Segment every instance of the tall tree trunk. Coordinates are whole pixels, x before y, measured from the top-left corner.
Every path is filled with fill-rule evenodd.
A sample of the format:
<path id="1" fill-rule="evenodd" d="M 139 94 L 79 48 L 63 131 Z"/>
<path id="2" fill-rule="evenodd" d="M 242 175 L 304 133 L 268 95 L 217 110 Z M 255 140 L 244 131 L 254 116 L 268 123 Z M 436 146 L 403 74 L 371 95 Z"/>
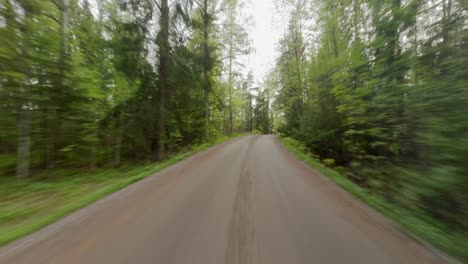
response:
<path id="1" fill-rule="evenodd" d="M 210 140 L 209 127 L 209 117 L 210 119 L 209 110 L 209 100 L 208 79 L 208 74 L 206 70 L 205 69 L 204 76 L 205 80 L 204 99 L 204 107 L 205 131 L 205 140 L 208 141 Z"/>
<path id="2" fill-rule="evenodd" d="M 114 159 L 113 166 L 115 167 L 119 167 L 121 164 L 121 155 L 122 139 L 122 134 L 120 130 L 117 135 L 115 148 L 114 155 Z"/>
<path id="3" fill-rule="evenodd" d="M 62 84 L 65 84 L 65 72 L 66 68 L 67 46 L 68 25 L 69 17 L 69 0 L 60 0 L 59 2 L 60 16 L 60 30 L 61 34 L 60 39 L 61 43 L 60 44 L 60 68 L 61 72 L 60 76 L 61 78 Z"/>
<path id="4" fill-rule="evenodd" d="M 271 128 L 270 119 L 271 121 L 270 114 L 270 99 L 271 101 L 270 94 L 270 89 L 268 86 L 265 90 L 266 96 L 266 114 L 268 122 L 267 133 L 270 134 L 272 133 Z"/>
<path id="5" fill-rule="evenodd" d="M 31 135 L 31 110 L 26 107 L 27 106 L 22 106 L 20 110 L 18 126 L 17 161 L 17 179 L 24 179 L 29 177 L 30 171 Z"/>
<path id="6" fill-rule="evenodd" d="M 164 159 L 165 153 L 166 128 L 165 124 L 166 120 L 166 101 L 168 85 L 169 63 L 169 11 L 168 0 L 161 0 L 161 7 L 160 26 L 161 30 L 158 37 L 159 51 L 159 58 L 160 60 L 158 72 L 159 72 L 159 107 L 158 130 L 156 140 L 157 150 L 155 156 L 156 160 L 160 160 Z"/>
<path id="7" fill-rule="evenodd" d="M 46 120 L 47 139 L 46 144 L 46 168 L 49 169 L 55 167 L 55 155 L 56 143 L 55 139 L 56 135 L 55 133 L 56 129 L 56 111 L 50 102 L 47 107 Z"/>
<path id="8" fill-rule="evenodd" d="M 251 133 L 252 131 L 253 123 L 252 125 L 253 117 L 253 107 L 252 98 L 253 100 L 251 92 L 249 92 L 249 113 L 248 128 L 248 132 Z"/>
<path id="9" fill-rule="evenodd" d="M 49 100 L 51 100 L 47 107 L 47 123 L 46 121 L 47 130 L 46 164 L 48 169 L 55 167 L 56 160 L 57 138 L 60 133 L 60 128 L 61 116 L 56 109 L 58 105 L 63 98 L 59 96 L 53 100 L 58 94 L 66 94 L 66 84 L 67 55 L 68 35 L 69 7 L 69 0 L 58 0 L 57 6 L 60 12 L 60 16 L 59 20 L 60 26 L 60 45 L 59 70 L 59 78 L 58 85 L 60 88 L 55 91 L 51 91 L 49 95 Z"/>
<path id="10" fill-rule="evenodd" d="M 95 140 L 96 140 L 92 146 L 91 147 L 91 154 L 90 167 L 91 169 L 95 169 L 97 166 L 98 154 L 100 146 L 101 147 L 99 143 L 98 126 L 96 126 L 93 130 L 92 135 Z"/>
<path id="11" fill-rule="evenodd" d="M 233 48 L 232 31 L 231 33 L 230 41 L 229 60 L 229 79 L 228 83 L 229 95 L 229 135 L 230 137 L 233 133 L 233 109 L 232 105 L 233 89 L 233 78 L 232 73 L 233 53 Z"/>
<path id="12" fill-rule="evenodd" d="M 24 179 L 29 177 L 30 171 L 31 136 L 31 110 L 27 108 L 29 107 L 28 103 L 21 100 L 18 107 L 19 112 L 17 126 L 17 147 L 16 174 L 18 179 Z M 10 1 L 5 1 L 4 4 L 5 11 L 4 20 L 5 26 L 10 34 L 6 35 L 12 43 L 18 43 L 20 35 L 16 33 L 16 14 L 14 8 L 14 4 Z M 9 75 L 6 85 L 8 87 L 20 87 L 19 91 L 23 96 L 27 98 L 28 89 L 25 89 L 24 84 L 17 81 Z M 28 32 L 25 25 L 20 27 L 23 36 L 27 36 Z M 19 53 L 15 54 L 21 57 L 25 55 L 23 49 L 29 45 L 24 45 L 22 49 L 19 49 Z M 11 64 L 9 70 L 16 71 L 20 71 L 20 68 L 16 68 L 14 64 Z M 24 43 L 29 42 L 25 38 Z M 24 13 L 25 17 L 30 14 Z"/>
<path id="13" fill-rule="evenodd" d="M 229 74 L 228 78 L 229 100 L 229 135 L 230 137 L 233 133 L 233 109 L 232 105 L 233 87 L 233 81 L 232 66 L 234 57 L 233 44 L 234 46 L 233 40 L 234 30 L 233 25 L 235 21 L 234 22 L 234 17 L 235 3 L 230 6 L 229 22 L 230 20 L 229 45 Z"/>
<path id="14" fill-rule="evenodd" d="M 115 144 L 114 155 L 114 159 L 113 166 L 115 167 L 119 167 L 121 164 L 121 154 L 122 150 L 123 134 L 123 126 L 124 122 L 123 117 L 123 113 L 121 113 L 117 125 L 117 132 Z"/>
<path id="15" fill-rule="evenodd" d="M 209 101 L 209 93 L 211 89 L 210 84 L 210 79 L 209 72 L 211 67 L 210 64 L 211 64 L 208 44 L 209 38 L 208 30 L 209 30 L 208 0 L 204 0 L 203 13 L 204 35 L 203 33 L 204 62 L 203 66 L 204 70 L 204 102 L 205 108 L 204 106 L 205 129 L 205 140 L 209 141 L 210 137 L 209 130 L 209 120 L 210 116 Z"/>
<path id="16" fill-rule="evenodd" d="M 356 42 L 359 37 L 359 28 L 360 22 L 359 24 L 360 16 L 360 6 L 361 4 L 359 0 L 353 0 L 353 31 L 354 37 L 353 41 Z"/>

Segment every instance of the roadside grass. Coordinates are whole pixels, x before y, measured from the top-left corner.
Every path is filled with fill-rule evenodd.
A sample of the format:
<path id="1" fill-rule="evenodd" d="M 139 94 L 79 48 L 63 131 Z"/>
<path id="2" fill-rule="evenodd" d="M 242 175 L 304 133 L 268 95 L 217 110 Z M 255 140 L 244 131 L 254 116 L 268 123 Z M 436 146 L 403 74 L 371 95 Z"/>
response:
<path id="1" fill-rule="evenodd" d="M 189 151 L 175 155 L 163 162 L 131 165 L 125 165 L 119 168 L 107 169 L 96 169 L 92 171 L 80 171 L 69 169 L 63 169 L 40 173 L 28 180 L 19 181 L 12 177 L 0 177 L 0 246 L 29 234 L 69 214 L 133 183 L 138 181 L 209 147 L 244 135 L 236 135 L 232 137 L 222 137 L 209 143 L 192 147 Z"/>
<path id="2" fill-rule="evenodd" d="M 461 232 L 455 232 L 436 219 L 427 215 L 425 215 L 417 211 L 413 211 L 385 201 L 383 198 L 355 184 L 344 175 L 344 173 L 324 165 L 311 153 L 307 149 L 302 143 L 290 138 L 284 137 L 280 139 L 284 146 L 297 157 L 330 179 L 338 185 L 365 203 L 369 205 L 388 217 L 400 225 L 403 231 L 424 245 L 429 245 L 440 250 L 442 255 L 447 254 L 456 258 L 464 263 L 468 263 L 468 237 Z"/>

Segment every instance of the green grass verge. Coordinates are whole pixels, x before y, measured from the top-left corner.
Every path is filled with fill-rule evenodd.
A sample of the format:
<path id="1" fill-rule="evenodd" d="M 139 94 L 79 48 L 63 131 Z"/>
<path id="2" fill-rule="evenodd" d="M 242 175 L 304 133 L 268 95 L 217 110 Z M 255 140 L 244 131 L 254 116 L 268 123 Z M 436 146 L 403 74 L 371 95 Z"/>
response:
<path id="1" fill-rule="evenodd" d="M 284 146 L 296 156 L 321 173 L 329 178 L 338 185 L 364 202 L 390 218 L 401 226 L 403 231 L 419 241 L 424 241 L 443 252 L 455 257 L 460 261 L 468 264 L 468 237 L 462 233 L 451 230 L 435 219 L 426 215 L 421 214 L 416 211 L 412 211 L 387 202 L 382 198 L 355 184 L 342 173 L 321 163 L 313 154 L 309 152 L 305 146 L 300 142 L 290 138 L 285 137 L 280 139 Z"/>
<path id="2" fill-rule="evenodd" d="M 0 246 L 29 234 L 67 215 L 133 183 L 138 181 L 209 147 L 243 135 L 237 135 L 232 137 L 223 137 L 209 143 L 193 147 L 190 151 L 173 156 L 165 162 L 122 166 L 118 169 L 98 169 L 93 171 L 81 172 L 70 170 L 60 170 L 48 172 L 48 178 L 42 175 L 26 181 L 19 181 L 11 177 L 0 178 Z M 47 178 L 49 180 L 37 180 Z"/>

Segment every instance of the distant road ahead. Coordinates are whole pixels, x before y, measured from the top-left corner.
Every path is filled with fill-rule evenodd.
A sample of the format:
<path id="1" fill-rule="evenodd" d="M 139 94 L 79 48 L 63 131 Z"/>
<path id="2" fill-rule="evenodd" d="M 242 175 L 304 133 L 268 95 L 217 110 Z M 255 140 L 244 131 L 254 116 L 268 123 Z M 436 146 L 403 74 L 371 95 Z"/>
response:
<path id="1" fill-rule="evenodd" d="M 366 263 L 376 264 L 391 263 L 442 263 L 441 259 L 400 232 L 381 216 L 368 208 L 296 159 L 280 145 L 279 141 L 273 136 L 248 136 L 213 147 L 83 209 L 36 233 L 0 249 L 0 263 L 30 264 L 49 263 L 102 263 L 213 264 L 225 264 Z"/>

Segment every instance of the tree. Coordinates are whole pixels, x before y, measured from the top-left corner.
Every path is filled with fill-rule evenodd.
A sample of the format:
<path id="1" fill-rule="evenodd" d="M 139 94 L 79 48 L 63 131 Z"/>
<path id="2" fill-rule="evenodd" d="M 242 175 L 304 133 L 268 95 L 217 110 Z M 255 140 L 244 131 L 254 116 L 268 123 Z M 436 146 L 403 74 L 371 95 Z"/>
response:
<path id="1" fill-rule="evenodd" d="M 269 103 L 268 99 L 267 90 L 260 92 L 258 96 L 256 98 L 256 102 L 255 107 L 253 113 L 253 128 L 263 133 L 264 134 L 269 134 L 271 130 L 271 126 L 269 112 Z"/>
<path id="2" fill-rule="evenodd" d="M 227 71 L 228 79 L 227 85 L 228 93 L 228 105 L 229 117 L 228 134 L 232 135 L 234 128 L 234 112 L 233 108 L 234 100 L 234 79 L 238 72 L 236 72 L 236 64 L 238 64 L 237 59 L 241 56 L 249 54 L 251 50 L 247 32 L 243 25 L 244 24 L 248 23 L 248 17 L 246 22 L 242 23 L 239 21 L 240 13 L 246 4 L 244 1 L 234 0 L 225 0 L 223 4 L 226 13 L 223 25 L 225 29 L 224 34 L 221 38 L 222 42 L 227 44 L 226 45 Z"/>
<path id="3" fill-rule="evenodd" d="M 463 107 L 466 103 L 466 69 L 462 66 L 466 61 L 466 33 L 463 27 L 467 20 L 463 10 L 466 6 L 463 1 L 445 0 L 434 1 L 366 0 L 340 1 L 320 0 L 313 11 L 316 18 L 305 17 L 302 24 L 294 15 L 298 8 L 297 1 L 288 1 L 291 12 L 288 29 L 280 44 L 281 52 L 276 64 L 279 77 L 279 93 L 275 104 L 285 120 L 279 128 L 282 133 L 300 140 L 322 160 L 332 160 L 336 165 L 346 167 L 347 175 L 352 181 L 380 195 L 390 202 L 422 212 L 451 225 L 465 228 L 467 206 L 466 187 L 466 167 L 455 158 L 465 154 L 466 144 L 464 138 L 467 124 L 460 115 L 467 115 Z M 307 25 L 314 22 L 318 27 L 305 27 L 302 32 L 307 31 L 316 39 L 309 42 L 300 37 L 298 25 Z M 303 54 L 294 51 L 302 50 Z"/>
<path id="4" fill-rule="evenodd" d="M 156 158 L 157 160 L 161 160 L 164 156 L 165 127 L 166 118 L 165 118 L 167 90 L 168 89 L 169 61 L 169 52 L 170 48 L 169 43 L 169 11 L 168 0 L 161 0 L 160 11 L 160 31 L 157 42 L 159 47 L 159 66 L 158 70 L 159 76 L 159 110 L 158 129 L 156 143 L 158 145 L 157 149 Z"/>
<path id="5" fill-rule="evenodd" d="M 217 41 L 215 33 L 215 27 L 217 3 L 215 0 L 203 0 L 197 3 L 197 7 L 195 11 L 193 19 L 194 35 L 193 46 L 194 44 L 194 52 L 198 58 L 197 61 L 200 67 L 202 77 L 200 81 L 204 97 L 204 134 L 205 140 L 210 140 L 210 96 L 214 89 L 213 79 L 216 68 L 217 56 Z"/>
<path id="6" fill-rule="evenodd" d="M 231 27 L 236 35 L 232 35 L 231 55 L 236 56 L 245 45 L 239 39 L 246 39 L 245 31 L 239 32 L 244 26 L 231 9 L 221 12 L 217 1 L 207 0 L 199 1 L 111 0 L 94 2 L 70 0 L 47 1 L 1 0 L 0 5 L 0 43 L 0 111 L 0 158 L 6 162 L 0 162 L 1 175 L 16 174 L 19 179 L 31 177 L 31 167 L 36 172 L 66 168 L 95 168 L 101 166 L 119 166 L 124 162 L 153 159 L 160 160 L 193 144 L 200 144 L 223 133 L 226 127 L 220 126 L 221 117 L 230 107 L 232 120 L 241 120 L 242 111 L 233 111 L 236 102 L 246 100 L 232 88 L 230 98 L 222 93 L 225 84 L 220 72 L 228 66 L 223 60 L 219 42 L 218 21 L 229 21 L 227 14 L 231 14 Z M 239 81 L 232 66 L 230 86 Z M 229 6 L 239 11 L 240 3 L 234 0 Z M 159 29 L 152 28 L 157 20 Z M 232 57 L 231 67 L 236 60 Z"/>

